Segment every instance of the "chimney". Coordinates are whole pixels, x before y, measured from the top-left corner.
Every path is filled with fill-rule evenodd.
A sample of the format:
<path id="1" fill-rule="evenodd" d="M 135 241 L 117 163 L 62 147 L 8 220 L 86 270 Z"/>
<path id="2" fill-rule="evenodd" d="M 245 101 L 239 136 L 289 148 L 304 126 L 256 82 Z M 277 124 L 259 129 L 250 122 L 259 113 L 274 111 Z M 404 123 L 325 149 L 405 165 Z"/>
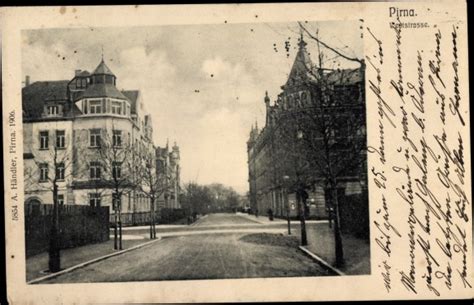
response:
<path id="1" fill-rule="evenodd" d="M 78 70 L 75 70 L 75 76 L 78 76 L 82 71 L 80 69 L 76 69 Z"/>
<path id="2" fill-rule="evenodd" d="M 25 80 L 25 87 L 30 85 L 30 76 L 28 75 L 26 75 Z"/>

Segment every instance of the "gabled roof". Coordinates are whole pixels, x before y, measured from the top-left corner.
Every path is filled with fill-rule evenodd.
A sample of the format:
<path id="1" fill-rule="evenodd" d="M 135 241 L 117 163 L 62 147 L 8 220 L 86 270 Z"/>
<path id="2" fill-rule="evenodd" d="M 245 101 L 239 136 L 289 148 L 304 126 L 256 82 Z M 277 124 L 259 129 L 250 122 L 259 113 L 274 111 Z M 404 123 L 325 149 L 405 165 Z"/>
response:
<path id="1" fill-rule="evenodd" d="M 131 114 L 136 114 L 137 102 L 139 94 L 139 91 L 137 90 L 123 90 L 122 93 L 127 97 L 131 104 Z"/>
<path id="2" fill-rule="evenodd" d="M 22 103 L 23 111 L 25 118 L 31 119 L 36 118 L 40 118 L 43 111 L 45 102 L 50 101 L 64 101 L 68 100 L 67 91 L 68 80 L 62 80 L 58 81 L 42 81 L 36 82 L 26 87 L 22 88 Z"/>
<path id="3" fill-rule="evenodd" d="M 104 74 L 111 75 L 115 76 L 108 66 L 105 63 L 103 58 L 97 67 L 93 72 L 92 74 Z"/>
<path id="4" fill-rule="evenodd" d="M 306 43 L 301 36 L 299 43 L 299 48 L 289 75 L 288 80 L 286 86 L 290 83 L 295 81 L 302 80 L 314 79 L 314 76 L 311 75 L 311 71 L 314 69 L 313 64 L 306 49 Z"/>
<path id="5" fill-rule="evenodd" d="M 89 76 L 91 75 L 90 72 L 89 72 L 86 70 L 82 71 L 76 76 L 83 77 Z"/>
<path id="6" fill-rule="evenodd" d="M 84 98 L 93 98 L 106 97 L 122 99 L 127 99 L 127 97 L 122 94 L 113 84 L 100 83 L 98 84 L 93 84 L 89 86 L 86 90 L 80 93 L 76 99 L 76 100 Z"/>

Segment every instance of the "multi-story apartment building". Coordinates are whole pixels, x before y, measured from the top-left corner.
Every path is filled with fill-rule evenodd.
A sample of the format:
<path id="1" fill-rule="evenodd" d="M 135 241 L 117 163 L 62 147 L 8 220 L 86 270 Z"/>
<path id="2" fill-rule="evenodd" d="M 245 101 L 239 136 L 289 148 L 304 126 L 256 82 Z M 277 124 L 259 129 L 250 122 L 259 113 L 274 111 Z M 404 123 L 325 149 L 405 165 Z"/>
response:
<path id="1" fill-rule="evenodd" d="M 180 151 L 176 141 L 170 151 L 168 141 L 165 147 L 156 147 L 156 165 L 158 176 L 161 180 L 162 193 L 158 199 L 158 206 L 171 209 L 177 209 L 181 208 L 179 197 L 181 191 L 180 182 Z"/>
<path id="2" fill-rule="evenodd" d="M 114 190 L 120 188 L 121 212 L 149 211 L 150 207 L 149 201 L 145 195 L 132 185 L 138 181 L 137 171 L 124 163 L 136 165 L 140 163 L 133 159 L 144 153 L 154 154 L 153 135 L 151 116 L 147 114 L 139 90 L 122 91 L 117 88 L 117 77 L 102 60 L 93 72 L 76 70 L 73 78 L 69 80 L 51 81 L 39 81 L 29 84 L 29 76 L 22 91 L 25 183 L 25 202 L 49 204 L 53 203 L 53 186 L 58 185 L 58 203 L 99 206 L 111 206 Z"/>
<path id="3" fill-rule="evenodd" d="M 295 216 L 299 213 L 296 193 L 298 188 L 304 188 L 306 199 L 306 213 L 312 216 L 323 218 L 328 217 L 328 180 L 324 172 L 328 166 L 321 160 L 338 158 L 338 167 L 346 151 L 354 150 L 346 139 L 358 138 L 360 152 L 356 153 L 353 164 L 347 162 L 337 175 L 337 188 L 338 194 L 347 196 L 366 192 L 365 108 L 363 69 L 319 69 L 312 62 L 306 48 L 306 43 L 301 36 L 298 51 L 288 78 L 276 100 L 272 103 L 266 92 L 264 99 L 266 110 L 265 126 L 260 130 L 256 124 L 252 126 L 247 144 L 249 177 L 249 202 L 252 210 L 264 214 L 271 208 L 275 215 L 286 216 L 289 210 L 290 216 Z M 330 129 L 330 139 L 325 143 L 317 120 L 327 120 L 326 129 Z M 352 116 L 357 117 L 357 126 L 351 128 L 347 123 Z M 325 155 L 324 147 L 329 149 Z"/>

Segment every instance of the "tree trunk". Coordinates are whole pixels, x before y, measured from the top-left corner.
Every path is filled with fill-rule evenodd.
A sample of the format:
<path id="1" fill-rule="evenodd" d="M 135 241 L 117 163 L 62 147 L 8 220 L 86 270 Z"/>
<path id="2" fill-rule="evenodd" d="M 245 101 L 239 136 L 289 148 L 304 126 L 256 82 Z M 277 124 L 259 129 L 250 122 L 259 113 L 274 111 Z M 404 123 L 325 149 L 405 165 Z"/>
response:
<path id="1" fill-rule="evenodd" d="M 333 204 L 334 210 L 333 214 L 334 216 L 334 229 L 335 245 L 336 267 L 340 267 L 344 264 L 343 249 L 342 239 L 340 225 L 340 220 L 339 207 L 337 195 L 337 189 L 335 185 L 331 185 L 331 199 Z"/>
<path id="2" fill-rule="evenodd" d="M 301 232 L 301 245 L 304 246 L 308 245 L 307 238 L 305 222 L 305 215 L 304 204 L 302 201 L 301 194 L 298 194 L 297 196 L 299 216 L 300 220 Z"/>
<path id="3" fill-rule="evenodd" d="M 152 200 L 153 210 L 153 239 L 156 239 L 156 212 L 155 199 L 154 196 Z"/>
<path id="4" fill-rule="evenodd" d="M 288 231 L 288 235 L 291 235 L 291 231 L 290 214 L 290 206 L 288 198 L 288 191 L 285 187 L 285 198 L 287 213 L 287 221 Z"/>
<path id="5" fill-rule="evenodd" d="M 151 204 L 151 201 L 150 204 L 150 216 L 149 220 L 150 220 L 149 224 L 150 226 L 149 231 L 150 235 L 150 239 L 153 239 L 153 208 Z"/>
<path id="6" fill-rule="evenodd" d="M 56 183 L 54 181 L 53 186 L 53 212 L 51 225 L 50 232 L 49 257 L 48 265 L 50 272 L 54 273 L 60 271 L 60 244 L 59 240 L 60 236 L 59 231 L 59 208 L 57 200 L 58 194 L 58 188 Z"/>
<path id="7" fill-rule="evenodd" d="M 119 222 L 118 220 L 119 228 L 119 249 L 122 250 L 122 230 L 121 213 L 121 203 L 119 200 Z"/>
<path id="8" fill-rule="evenodd" d="M 118 248 L 118 217 L 117 204 L 116 198 L 113 199 L 113 204 L 112 204 L 114 211 L 114 221 L 115 219 L 114 228 L 114 249 L 117 250 Z M 114 194 L 113 197 L 115 197 L 116 196 Z"/>
<path id="9" fill-rule="evenodd" d="M 156 237 L 155 217 L 155 212 L 154 199 L 152 196 L 150 199 L 150 239 L 155 239 Z"/>

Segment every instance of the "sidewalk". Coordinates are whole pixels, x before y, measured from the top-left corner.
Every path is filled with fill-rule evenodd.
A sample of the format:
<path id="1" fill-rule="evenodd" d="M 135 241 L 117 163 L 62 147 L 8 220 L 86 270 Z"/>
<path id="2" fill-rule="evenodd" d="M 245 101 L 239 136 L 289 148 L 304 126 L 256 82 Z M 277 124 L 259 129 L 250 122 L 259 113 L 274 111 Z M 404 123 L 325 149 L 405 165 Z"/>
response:
<path id="1" fill-rule="evenodd" d="M 357 238 L 349 234 L 343 234 L 342 236 L 344 259 L 345 265 L 337 269 L 348 275 L 355 275 L 370 274 L 370 246 L 369 241 Z M 307 227 L 307 232 L 308 244 L 305 248 L 325 261 L 332 266 L 335 266 L 335 246 L 333 229 L 326 223 L 321 223 L 317 224 L 313 224 Z M 294 234 L 300 238 L 300 230 L 295 230 Z"/>
<path id="2" fill-rule="evenodd" d="M 126 231 L 143 230 L 150 230 L 150 225 L 145 225 L 141 226 L 132 226 L 122 227 L 122 231 Z M 156 229 L 167 229 L 182 228 L 189 227 L 189 225 L 172 225 L 156 224 Z M 113 229 L 111 229 L 111 232 L 113 232 Z"/>
<path id="3" fill-rule="evenodd" d="M 65 249 L 61 250 L 61 268 L 65 269 L 101 256 L 109 254 L 118 251 L 113 249 L 114 245 L 114 241 L 112 237 L 110 240 L 102 243 L 92 244 L 74 248 Z M 43 271 L 48 269 L 48 252 L 43 252 L 43 253 L 30 257 L 26 259 L 26 280 L 28 281 L 47 275 Z M 131 240 L 124 240 L 122 242 L 122 248 L 127 249 L 150 241 L 149 239 Z"/>
<path id="4" fill-rule="evenodd" d="M 270 224 L 286 224 L 287 220 L 285 219 L 274 217 L 274 220 L 272 221 L 269 220 L 268 215 L 259 215 L 258 219 L 255 215 L 250 215 L 246 213 L 242 213 L 238 212 L 237 215 L 243 217 L 244 217 L 252 221 L 254 221 L 258 223 L 267 225 Z M 311 224 L 328 223 L 328 220 L 305 220 L 306 224 Z M 296 224 L 299 225 L 300 222 L 297 220 L 291 219 L 291 222 L 292 226 Z"/>
<path id="5" fill-rule="evenodd" d="M 190 224 L 178 224 L 180 223 L 172 224 L 164 224 L 156 223 L 156 229 L 159 230 L 164 229 L 162 230 L 174 229 L 178 229 L 187 228 L 196 224 L 201 220 L 206 218 L 207 216 L 208 215 L 201 216 L 203 215 L 199 216 L 198 216 L 197 220 L 194 222 Z M 142 225 L 140 226 L 130 226 L 122 227 L 122 230 L 125 231 L 144 230 L 148 230 L 150 229 L 150 225 Z"/>
<path id="6" fill-rule="evenodd" d="M 243 217 L 251 221 L 253 221 L 262 224 L 279 224 L 286 223 L 286 220 L 284 220 L 276 218 L 272 221 L 269 220 L 268 215 L 259 215 L 258 219 L 255 215 L 250 215 L 246 213 L 237 212 L 236 215 Z"/>

